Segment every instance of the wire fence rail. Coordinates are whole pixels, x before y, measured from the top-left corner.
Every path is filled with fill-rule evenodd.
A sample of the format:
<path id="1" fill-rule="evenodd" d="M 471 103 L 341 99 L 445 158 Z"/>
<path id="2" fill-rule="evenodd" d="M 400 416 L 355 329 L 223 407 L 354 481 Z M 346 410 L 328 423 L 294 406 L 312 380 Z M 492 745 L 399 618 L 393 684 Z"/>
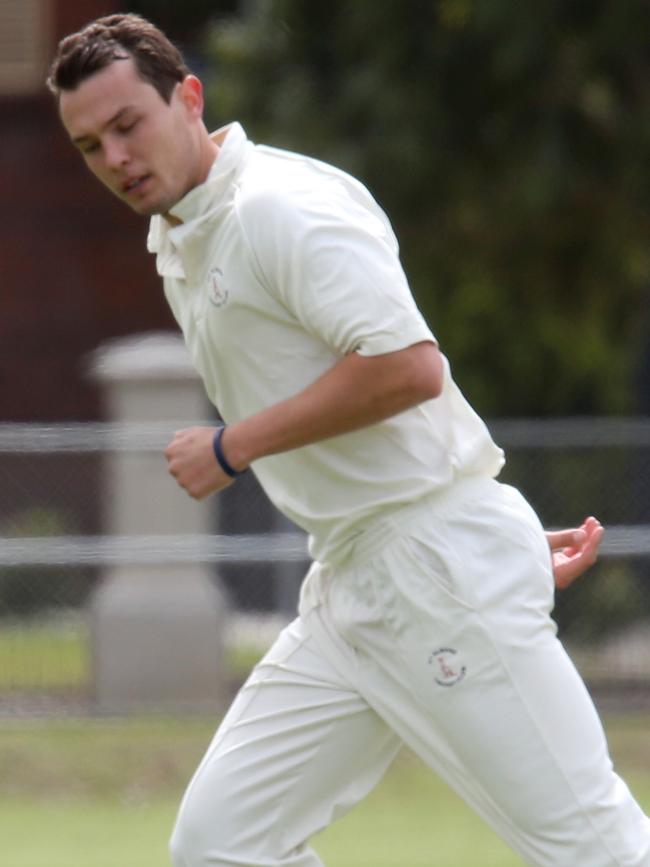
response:
<path id="1" fill-rule="evenodd" d="M 127 451 L 157 451 L 164 447 L 178 426 L 213 425 L 215 420 L 203 419 L 192 421 L 183 419 L 178 421 L 106 423 L 76 422 L 45 425 L 29 423 L 0 423 L 0 453 L 86 452 Z M 650 448 L 650 417 L 571 417 L 542 419 L 494 419 L 489 422 L 490 429 L 497 441 L 505 448 L 590 448 L 606 446 Z"/>
<path id="2" fill-rule="evenodd" d="M 4 539 L 0 551 L 0 566 L 48 566 L 59 565 L 82 566 L 87 565 L 106 566 L 120 564 L 183 564 L 262 563 L 270 561 L 303 562 L 308 558 L 305 535 L 298 533 L 258 533 L 260 534 L 213 535 L 209 536 L 194 534 L 177 535 L 42 537 Z"/>
<path id="3" fill-rule="evenodd" d="M 283 561 L 304 561 L 307 556 L 305 534 L 276 532 L 258 534 L 147 536 L 63 536 L 59 537 L 3 538 L 0 553 L 0 566 L 35 566 L 55 563 L 108 565 L 117 562 L 200 562 L 205 563 Z M 192 422 L 126 423 L 119 424 L 75 423 L 52 425 L 17 424 L 0 424 L 0 455 L 48 455 L 85 454 L 98 455 L 119 452 L 132 454 L 161 452 L 178 426 L 213 424 L 209 419 Z M 494 420 L 490 426 L 495 438 L 505 449 L 554 451 L 576 449 L 650 449 L 650 418 L 582 418 Z M 609 525 L 601 550 L 602 556 L 650 556 L 650 524 L 630 525 Z"/>
<path id="4" fill-rule="evenodd" d="M 227 563 L 304 562 L 308 557 L 306 537 L 303 533 L 268 533 L 227 535 L 220 534 L 208 536 L 195 534 L 178 535 L 114 536 L 80 536 L 4 538 L 0 550 L 0 567 L 25 567 L 67 565 L 75 567 L 88 565 L 107 566 L 118 564 L 182 564 L 186 563 L 217 564 Z M 608 527 L 600 552 L 600 557 L 650 557 L 650 525 Z"/>
<path id="5" fill-rule="evenodd" d="M 214 424 L 209 420 L 150 423 L 33 425 L 0 423 L 0 685 L 0 711 L 39 706 L 38 695 L 53 714 L 79 705 L 79 697 L 92 694 L 93 642 L 88 619 L 89 607 L 109 570 L 173 568 L 202 568 L 212 573 L 229 599 L 228 643 L 260 652 L 281 623 L 290 619 L 308 559 L 305 535 L 276 514 L 250 474 L 215 499 L 209 532 L 118 532 L 107 530 L 106 513 L 121 465 L 129 476 L 146 463 L 150 480 L 166 474 L 162 451 L 177 428 L 195 424 Z M 596 514 L 607 527 L 599 562 L 586 579 L 558 598 L 555 615 L 564 638 L 591 684 L 614 683 L 628 692 L 650 694 L 650 418 L 573 418 L 534 420 L 494 420 L 488 426 L 508 457 L 502 479 L 523 489 L 548 527 L 575 526 L 586 514 Z"/>

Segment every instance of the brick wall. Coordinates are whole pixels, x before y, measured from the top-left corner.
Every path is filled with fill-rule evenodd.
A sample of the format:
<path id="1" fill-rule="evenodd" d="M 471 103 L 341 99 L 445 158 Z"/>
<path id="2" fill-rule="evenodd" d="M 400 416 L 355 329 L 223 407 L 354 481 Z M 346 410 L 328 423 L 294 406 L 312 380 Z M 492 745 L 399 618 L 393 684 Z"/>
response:
<path id="1" fill-rule="evenodd" d="M 102 417 L 98 393 L 84 375 L 84 356 L 109 337 L 145 330 L 175 327 L 164 301 L 152 258 L 145 251 L 147 221 L 132 213 L 103 189 L 87 170 L 61 130 L 52 99 L 44 91 L 36 96 L 0 99 L 0 302 L 0 420 L 23 421 L 92 419 Z M 83 0 L 60 0 L 54 20 L 52 48 L 61 34 L 67 33 L 98 15 L 118 10 L 121 4 Z"/>

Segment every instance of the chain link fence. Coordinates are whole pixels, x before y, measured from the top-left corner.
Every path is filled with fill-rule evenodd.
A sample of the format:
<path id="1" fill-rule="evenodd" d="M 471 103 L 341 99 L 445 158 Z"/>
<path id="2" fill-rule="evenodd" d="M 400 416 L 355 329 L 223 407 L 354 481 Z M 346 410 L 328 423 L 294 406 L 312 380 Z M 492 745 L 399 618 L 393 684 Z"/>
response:
<path id="1" fill-rule="evenodd" d="M 106 511 L 115 454 L 128 455 L 136 468 L 138 457 L 160 452 L 174 431 L 168 424 L 0 425 L 0 714 L 94 712 L 94 671 L 92 623 L 87 613 L 109 569 L 178 567 L 179 575 L 193 564 L 205 569 L 227 599 L 227 616 L 223 619 L 226 680 L 233 689 L 283 624 L 293 616 L 300 582 L 307 566 L 305 536 L 276 513 L 250 473 L 206 505 L 211 532 L 158 535 L 106 535 Z M 547 527 L 575 526 L 588 514 L 596 514 L 607 529 L 600 560 L 588 576 L 558 597 L 555 615 L 562 636 L 591 688 L 617 701 L 636 702 L 650 697 L 650 421 L 643 419 L 590 419 L 494 421 L 490 426 L 496 440 L 506 449 L 508 461 L 501 478 L 525 491 Z M 159 473 L 166 473 L 161 453 Z"/>

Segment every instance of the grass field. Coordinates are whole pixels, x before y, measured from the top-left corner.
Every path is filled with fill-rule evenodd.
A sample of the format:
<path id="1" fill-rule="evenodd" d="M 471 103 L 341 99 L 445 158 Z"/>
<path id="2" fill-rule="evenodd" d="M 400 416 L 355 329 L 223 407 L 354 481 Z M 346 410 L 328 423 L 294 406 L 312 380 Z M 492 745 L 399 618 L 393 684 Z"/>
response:
<path id="1" fill-rule="evenodd" d="M 13 867 L 164 867 L 169 864 L 165 845 L 184 784 L 211 737 L 213 724 L 205 721 L 152 719 L 135 721 L 87 720 L 79 722 L 32 721 L 0 724 L 0 813 L 1 817 L 0 863 Z M 403 753 L 369 799 L 315 840 L 314 845 L 330 867 L 476 867 L 479 851 L 481 867 L 515 867 L 522 863 L 452 794 L 409 753 Z M 614 757 L 646 809 L 650 809 L 650 722 L 646 716 L 608 717 L 607 728 Z"/>
<path id="2" fill-rule="evenodd" d="M 83 693 L 89 688 L 92 668 L 89 627 L 85 618 L 75 613 L 62 616 L 51 616 L 42 618 L 6 620 L 0 621 L 0 692 L 10 689 L 23 691 L 39 690 L 54 694 L 59 691 Z M 267 644 L 256 642 L 253 627 L 249 627 L 250 634 L 242 641 L 230 642 L 225 649 L 225 665 L 230 677 L 235 681 L 241 682 L 266 649 Z"/>
<path id="3" fill-rule="evenodd" d="M 49 690 L 83 688 L 90 678 L 90 661 L 87 626 L 81 618 L 51 618 L 43 621 L 39 620 L 27 624 L 21 620 L 3 622 L 0 629 L 0 659 L 4 662 L 0 668 L 0 690 L 15 688 L 22 689 L 45 688 Z"/>

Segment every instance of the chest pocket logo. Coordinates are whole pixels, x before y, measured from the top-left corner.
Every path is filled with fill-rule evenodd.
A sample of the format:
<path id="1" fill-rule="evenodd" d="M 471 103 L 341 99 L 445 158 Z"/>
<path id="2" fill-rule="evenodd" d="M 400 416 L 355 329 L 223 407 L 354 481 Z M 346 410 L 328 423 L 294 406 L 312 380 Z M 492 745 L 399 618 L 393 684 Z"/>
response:
<path id="1" fill-rule="evenodd" d="M 222 270 L 218 267 L 213 267 L 208 274 L 208 297 L 211 304 L 218 308 L 222 308 L 228 303 L 229 297 L 229 291 L 224 282 L 224 275 Z"/>

